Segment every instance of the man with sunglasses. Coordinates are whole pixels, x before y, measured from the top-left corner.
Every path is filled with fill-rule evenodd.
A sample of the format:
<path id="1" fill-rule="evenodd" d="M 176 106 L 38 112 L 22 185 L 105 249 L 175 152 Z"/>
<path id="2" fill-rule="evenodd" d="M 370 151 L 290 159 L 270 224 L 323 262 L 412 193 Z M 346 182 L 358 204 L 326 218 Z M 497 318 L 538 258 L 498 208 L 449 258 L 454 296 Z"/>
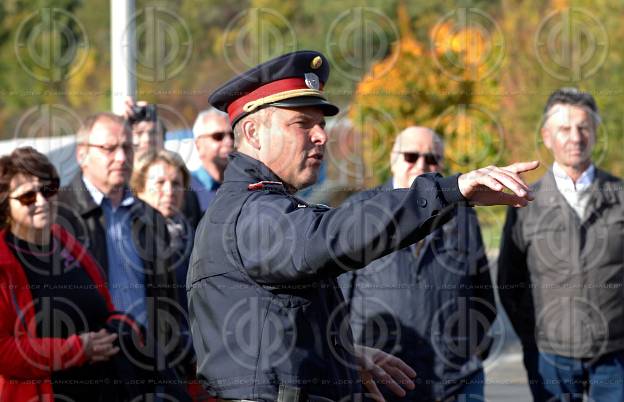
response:
<path id="1" fill-rule="evenodd" d="M 216 109 L 213 108 L 200 112 L 193 126 L 193 132 L 195 143 L 201 162 L 200 168 L 192 172 L 191 187 L 197 194 L 202 212 L 206 210 L 222 182 L 229 155 L 233 150 L 234 145 L 232 128 L 226 114 Z"/>
<path id="2" fill-rule="evenodd" d="M 472 208 L 458 203 L 453 212 L 453 218 L 419 242 L 374 261 L 364 269 L 345 273 L 338 278 L 348 306 L 348 312 L 356 343 L 377 347 L 402 359 L 418 373 L 416 387 L 403 399 L 395 396 L 385 388 L 381 389 L 387 401 L 416 400 L 425 402 L 442 401 L 482 401 L 484 396 L 482 360 L 486 357 L 491 341 L 485 334 L 496 316 L 494 299 L 488 264 L 477 218 Z M 377 193 L 410 187 L 417 177 L 427 173 L 442 173 L 444 148 L 441 138 L 428 127 L 408 127 L 397 136 L 390 157 L 390 164 L 393 177 L 385 184 L 375 189 L 358 193 L 347 201 L 346 205 L 352 205 Z M 361 219 L 372 219 L 363 215 Z"/>
<path id="3" fill-rule="evenodd" d="M 81 172 L 59 194 L 59 222 L 85 246 L 104 270 L 113 303 L 117 309 L 130 314 L 147 329 L 147 339 L 156 340 L 147 348 L 142 349 L 148 362 L 159 362 L 147 369 L 157 378 L 157 372 L 170 369 L 169 361 L 181 362 L 177 357 L 183 353 L 177 346 L 182 344 L 179 328 L 172 328 L 174 319 L 164 320 L 160 317 L 176 317 L 179 324 L 181 308 L 176 306 L 177 292 L 174 270 L 169 268 L 176 262 L 170 260 L 175 251 L 169 247 L 169 238 L 165 220 L 158 212 L 133 195 L 129 187 L 129 179 L 132 171 L 134 152 L 131 129 L 123 117 L 110 113 L 99 113 L 85 119 L 76 136 L 76 156 Z M 165 345 L 170 353 L 163 355 Z"/>

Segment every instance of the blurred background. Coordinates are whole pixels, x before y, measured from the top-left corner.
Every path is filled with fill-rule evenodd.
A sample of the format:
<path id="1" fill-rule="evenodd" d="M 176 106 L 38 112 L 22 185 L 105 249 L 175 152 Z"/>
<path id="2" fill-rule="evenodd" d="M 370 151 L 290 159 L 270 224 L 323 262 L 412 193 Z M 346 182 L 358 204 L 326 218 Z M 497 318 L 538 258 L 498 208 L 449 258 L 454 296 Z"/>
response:
<path id="1" fill-rule="evenodd" d="M 167 147 L 178 151 L 193 170 L 197 165 L 190 129 L 198 112 L 207 107 L 207 96 L 227 79 L 265 60 L 290 51 L 306 49 L 322 51 L 331 62 L 332 74 L 325 88 L 329 98 L 341 106 L 341 114 L 328 120 L 330 139 L 321 182 L 303 195 L 314 201 L 337 205 L 351 192 L 376 185 L 389 177 L 389 154 L 395 135 L 409 124 L 432 127 L 445 138 L 448 174 L 491 164 L 503 165 L 518 160 L 540 159 L 544 166 L 527 178 L 533 182 L 551 162 L 539 136 L 543 105 L 553 89 L 572 85 L 595 95 L 604 121 L 599 130 L 593 158 L 597 165 L 619 176 L 623 176 L 624 82 L 624 2 L 551 0 L 450 1 L 446 0 L 321 1 L 317 0 L 136 0 L 131 20 L 136 32 L 135 72 L 136 98 L 157 104 L 159 116 L 168 128 Z M 68 180 L 76 172 L 72 139 L 83 118 L 92 113 L 110 109 L 114 94 L 111 81 L 111 48 L 128 45 L 122 33 L 120 43 L 111 43 L 111 24 L 119 16 L 111 15 L 111 2 L 91 0 L 2 0 L 0 8 L 0 154 L 8 153 L 18 145 L 32 145 L 49 154 Z M 503 322 L 500 331 L 501 344 L 492 367 L 507 367 L 507 371 L 490 369 L 491 379 L 504 372 L 509 373 L 508 383 L 523 383 L 519 362 L 512 336 Z M 495 261 L 504 215 L 504 208 L 477 208 L 490 255 Z"/>

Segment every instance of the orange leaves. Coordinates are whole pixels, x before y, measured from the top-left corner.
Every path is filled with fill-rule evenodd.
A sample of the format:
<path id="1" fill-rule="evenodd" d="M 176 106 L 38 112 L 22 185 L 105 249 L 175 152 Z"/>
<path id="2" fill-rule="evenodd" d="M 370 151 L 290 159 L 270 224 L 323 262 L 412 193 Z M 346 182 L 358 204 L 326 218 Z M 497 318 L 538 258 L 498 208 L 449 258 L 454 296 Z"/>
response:
<path id="1" fill-rule="evenodd" d="M 447 166 L 451 171 L 465 171 L 479 165 L 495 162 L 502 146 L 502 127 L 494 117 L 499 106 L 496 98 L 482 93 L 495 93 L 498 83 L 493 79 L 487 79 L 485 72 L 492 72 L 491 39 L 488 31 L 479 26 L 459 26 L 450 19 L 439 23 L 429 31 L 430 51 L 409 32 L 402 32 L 400 40 L 394 44 L 391 54 L 373 65 L 357 86 L 349 116 L 362 138 L 360 142 L 363 149 L 360 154 L 367 169 L 364 179 L 370 186 L 387 178 L 389 174 L 389 162 L 388 153 L 397 134 L 406 127 L 414 125 L 431 127 L 444 137 L 447 142 L 446 152 Z"/>

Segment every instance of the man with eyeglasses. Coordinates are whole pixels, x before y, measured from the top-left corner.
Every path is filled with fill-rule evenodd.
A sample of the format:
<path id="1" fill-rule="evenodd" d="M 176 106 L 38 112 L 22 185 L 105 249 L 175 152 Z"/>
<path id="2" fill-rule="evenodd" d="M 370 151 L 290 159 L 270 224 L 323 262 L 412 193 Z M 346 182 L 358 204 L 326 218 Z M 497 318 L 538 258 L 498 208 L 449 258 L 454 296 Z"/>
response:
<path id="1" fill-rule="evenodd" d="M 409 391 L 404 399 L 397 397 L 386 389 L 382 389 L 385 400 L 454 401 L 482 401 L 484 393 L 482 361 L 487 355 L 492 340 L 485 335 L 496 315 L 496 311 L 488 264 L 477 218 L 472 208 L 457 203 L 451 220 L 418 242 L 374 261 L 364 269 L 347 272 L 339 277 L 339 283 L 345 297 L 356 342 L 371 347 L 377 347 L 402 359 L 418 373 L 415 390 Z M 390 158 L 390 164 L 393 177 L 385 184 L 375 189 L 358 193 L 347 201 L 349 205 L 369 198 L 376 193 L 410 187 L 417 176 L 429 173 L 442 173 L 444 148 L 441 138 L 428 127 L 409 127 L 400 133 L 395 141 Z"/>
<path id="2" fill-rule="evenodd" d="M 123 117 L 110 113 L 99 113 L 87 118 L 77 133 L 76 142 L 76 155 L 81 171 L 59 194 L 58 222 L 77 238 L 91 253 L 104 270 L 113 303 L 117 309 L 130 314 L 147 329 L 147 339 L 156 341 L 141 350 L 147 360 L 159 363 L 147 369 L 156 372 L 169 368 L 168 361 L 175 361 L 177 353 L 184 353 L 174 346 L 180 342 L 178 328 L 170 327 L 180 320 L 166 319 L 162 317 L 179 317 L 180 311 L 176 306 L 176 291 L 174 271 L 170 269 L 172 251 L 169 247 L 168 233 L 164 217 L 139 199 L 134 197 L 128 186 L 133 164 L 134 151 L 130 127 Z M 165 346 L 172 352 L 166 356 L 161 354 Z"/>
<path id="3" fill-rule="evenodd" d="M 234 137 L 228 115 L 212 107 L 199 113 L 193 127 L 193 133 L 197 150 L 202 164 L 200 168 L 192 172 L 191 188 L 197 193 L 202 213 L 209 206 L 217 190 L 223 181 L 224 174 L 228 161 L 229 154 L 233 151 Z"/>

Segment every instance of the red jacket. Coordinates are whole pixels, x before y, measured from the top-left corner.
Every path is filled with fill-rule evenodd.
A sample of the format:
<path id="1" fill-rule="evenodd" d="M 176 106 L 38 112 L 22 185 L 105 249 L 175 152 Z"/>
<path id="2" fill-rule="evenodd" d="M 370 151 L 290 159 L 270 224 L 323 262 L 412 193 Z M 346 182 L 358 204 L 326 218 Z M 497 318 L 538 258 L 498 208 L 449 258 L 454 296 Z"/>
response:
<path id="1" fill-rule="evenodd" d="M 78 335 L 73 335 L 65 339 L 59 338 L 37 338 L 36 333 L 36 323 L 32 297 L 26 275 L 21 265 L 6 244 L 6 230 L 0 230 L 0 402 L 15 402 L 22 401 L 53 402 L 54 398 L 50 379 L 52 371 L 83 365 L 88 360 L 83 350 L 81 341 Z M 113 312 L 114 308 L 100 268 L 83 246 L 66 231 L 58 225 L 53 225 L 52 233 L 80 264 L 90 277 L 107 304 L 109 311 Z"/>

